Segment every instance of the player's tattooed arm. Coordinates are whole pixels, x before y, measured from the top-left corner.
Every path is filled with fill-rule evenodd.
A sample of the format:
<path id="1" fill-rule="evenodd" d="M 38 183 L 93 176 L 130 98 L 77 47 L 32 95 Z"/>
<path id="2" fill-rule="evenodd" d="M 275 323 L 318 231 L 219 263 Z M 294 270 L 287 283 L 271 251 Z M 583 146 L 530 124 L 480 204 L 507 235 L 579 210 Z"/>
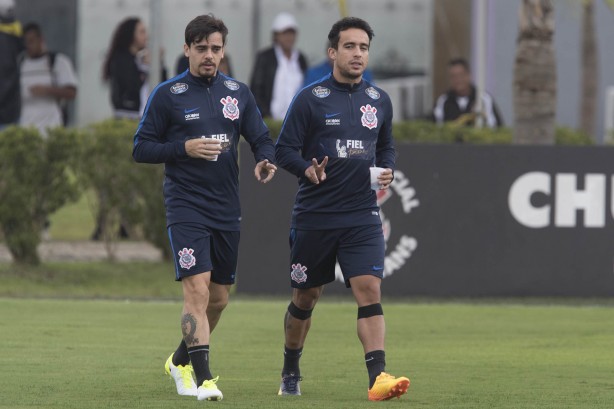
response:
<path id="1" fill-rule="evenodd" d="M 196 328 L 197 322 L 196 318 L 190 313 L 187 313 L 182 316 L 181 325 L 183 337 L 185 342 L 187 346 L 195 345 L 199 345 L 199 339 L 195 337 Z"/>

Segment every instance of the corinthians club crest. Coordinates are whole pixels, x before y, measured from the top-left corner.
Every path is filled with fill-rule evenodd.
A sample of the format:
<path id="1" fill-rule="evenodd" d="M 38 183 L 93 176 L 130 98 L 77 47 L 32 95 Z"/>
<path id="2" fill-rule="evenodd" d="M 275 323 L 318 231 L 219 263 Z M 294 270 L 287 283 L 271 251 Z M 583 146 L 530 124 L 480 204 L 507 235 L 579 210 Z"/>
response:
<path id="1" fill-rule="evenodd" d="M 224 117 L 229 119 L 233 121 L 239 117 L 239 113 L 238 100 L 235 98 L 230 97 L 232 96 L 228 96 L 220 100 L 223 106 L 223 113 Z"/>
<path id="2" fill-rule="evenodd" d="M 368 128 L 368 129 L 372 129 L 377 127 L 378 121 L 376 114 L 377 113 L 377 109 L 368 104 L 365 106 L 361 106 L 360 110 L 363 114 L 361 118 L 362 125 Z"/>
<path id="3" fill-rule="evenodd" d="M 292 280 L 298 283 L 302 283 L 306 282 L 307 278 L 307 273 L 306 275 L 307 267 L 303 266 L 299 263 L 296 264 L 292 264 L 292 268 L 291 277 Z"/>
<path id="4" fill-rule="evenodd" d="M 194 250 L 192 249 L 183 248 L 182 250 L 178 252 L 179 257 L 179 263 L 181 268 L 189 270 L 192 267 L 196 264 L 196 259 L 193 255 Z"/>

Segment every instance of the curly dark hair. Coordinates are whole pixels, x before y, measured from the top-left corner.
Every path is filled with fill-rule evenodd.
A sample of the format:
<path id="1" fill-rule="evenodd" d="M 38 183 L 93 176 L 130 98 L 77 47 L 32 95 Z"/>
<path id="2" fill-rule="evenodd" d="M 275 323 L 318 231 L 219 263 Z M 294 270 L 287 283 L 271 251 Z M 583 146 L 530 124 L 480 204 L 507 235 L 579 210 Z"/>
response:
<path id="1" fill-rule="evenodd" d="M 137 17 L 129 17 L 124 20 L 118 25 L 113 34 L 110 46 L 103 65 L 103 80 L 107 82 L 110 78 L 110 63 L 113 56 L 119 52 L 128 50 L 133 42 L 137 24 L 142 21 Z"/>

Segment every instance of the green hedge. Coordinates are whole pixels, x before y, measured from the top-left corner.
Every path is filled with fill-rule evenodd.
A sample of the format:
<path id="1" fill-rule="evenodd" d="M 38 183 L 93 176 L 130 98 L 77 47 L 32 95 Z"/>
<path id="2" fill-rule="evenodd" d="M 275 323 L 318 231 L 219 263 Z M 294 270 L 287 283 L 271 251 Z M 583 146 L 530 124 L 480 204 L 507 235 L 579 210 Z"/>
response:
<path id="1" fill-rule="evenodd" d="M 79 157 L 79 147 L 80 131 L 61 129 L 51 130 L 47 139 L 43 139 L 35 128 L 21 128 L 13 126 L 5 129 L 0 134 L 0 225 L 8 248 L 16 262 L 27 264 L 39 264 L 37 247 L 40 242 L 40 235 L 48 216 L 67 203 L 78 199 L 80 191 L 73 175 L 76 164 L 75 159 Z"/>
<path id="2" fill-rule="evenodd" d="M 111 259 L 114 255 L 114 244 L 118 239 L 119 225 L 121 223 L 130 228 L 132 234 L 140 232 L 146 240 L 158 247 L 167 259 L 171 253 L 167 241 L 164 203 L 161 191 L 163 180 L 163 165 L 142 164 L 136 165 L 132 157 L 133 137 L 138 125 L 138 121 L 124 120 L 107 120 L 90 126 L 87 130 L 82 149 L 83 155 L 80 165 L 78 175 L 83 187 L 95 190 L 98 198 L 96 212 L 105 215 L 102 219 L 103 223 L 103 237 Z"/>
<path id="3" fill-rule="evenodd" d="M 39 262 L 36 249 L 40 241 L 40 233 L 48 216 L 67 203 L 76 199 L 87 189 L 95 191 L 99 198 L 97 211 L 107 216 L 104 239 L 111 257 L 117 237 L 111 232 L 117 232 L 120 221 L 126 223 L 161 250 L 166 257 L 171 256 L 166 234 L 164 205 L 162 195 L 163 165 L 134 164 L 131 154 L 137 121 L 108 120 L 80 129 L 57 128 L 51 131 L 48 138 L 42 138 L 35 129 L 10 127 L 0 131 L 0 227 L 8 247 L 17 262 L 35 264 Z M 424 121 L 394 123 L 393 133 L 396 140 L 411 143 L 444 143 L 511 144 L 513 134 L 509 128 L 493 130 L 487 128 L 479 129 L 450 125 L 440 126 Z M 575 145 L 591 145 L 591 138 L 568 128 L 558 128 L 556 132 L 556 144 Z M 275 140 L 281 129 L 281 121 L 265 120 Z"/>

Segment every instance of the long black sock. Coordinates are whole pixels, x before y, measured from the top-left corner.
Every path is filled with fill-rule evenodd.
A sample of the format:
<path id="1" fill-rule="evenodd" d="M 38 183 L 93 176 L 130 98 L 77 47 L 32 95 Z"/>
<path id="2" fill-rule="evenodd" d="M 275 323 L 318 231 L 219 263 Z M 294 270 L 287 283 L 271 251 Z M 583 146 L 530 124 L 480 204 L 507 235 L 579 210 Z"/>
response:
<path id="1" fill-rule="evenodd" d="M 369 389 L 371 389 L 377 377 L 380 373 L 385 371 L 385 352 L 382 350 L 375 350 L 365 354 L 365 360 L 369 376 Z"/>
<path id="2" fill-rule="evenodd" d="M 200 387 L 205 380 L 213 379 L 212 375 L 209 368 L 209 345 L 201 345 L 188 348 L 187 349 L 197 380 L 197 386 Z"/>
<path id="3" fill-rule="evenodd" d="M 284 375 L 293 373 L 294 375 L 298 376 L 300 375 L 299 362 L 302 352 L 303 348 L 295 349 L 290 349 L 285 346 L 284 353 L 284 364 L 282 372 L 282 376 Z"/>
<path id="4" fill-rule="evenodd" d="M 182 366 L 188 365 L 190 361 L 190 357 L 188 353 L 187 346 L 183 338 L 177 349 L 173 355 L 172 361 L 173 365 L 177 366 L 181 365 Z"/>

